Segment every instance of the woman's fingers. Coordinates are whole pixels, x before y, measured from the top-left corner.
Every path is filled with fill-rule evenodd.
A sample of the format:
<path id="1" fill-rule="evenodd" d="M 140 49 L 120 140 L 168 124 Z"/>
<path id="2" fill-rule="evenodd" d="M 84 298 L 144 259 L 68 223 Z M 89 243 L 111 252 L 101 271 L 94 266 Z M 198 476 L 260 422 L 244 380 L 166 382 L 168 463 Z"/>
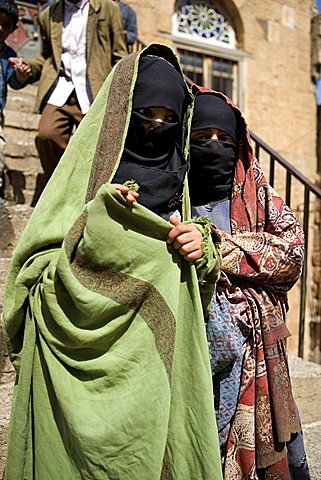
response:
<path id="1" fill-rule="evenodd" d="M 179 225 L 181 223 L 179 219 L 179 217 L 178 219 L 175 215 L 171 215 L 169 218 L 170 223 L 175 226 Z"/>
<path id="2" fill-rule="evenodd" d="M 188 224 L 182 224 L 175 216 L 171 216 L 170 218 L 170 222 L 174 225 L 175 225 L 170 231 L 167 238 L 167 242 L 169 243 L 173 243 L 178 237 L 179 236 L 185 233 L 190 232 L 196 227 L 192 225 Z M 202 236 L 200 232 L 198 231 L 201 236 Z"/>
<path id="3" fill-rule="evenodd" d="M 184 256 L 185 259 L 191 262 L 200 259 L 203 255 L 204 253 L 202 249 L 198 249 L 192 252 L 187 255 Z"/>
<path id="4" fill-rule="evenodd" d="M 183 224 L 175 217 L 171 216 L 169 220 L 174 226 L 169 233 L 167 239 L 167 243 L 172 244 L 175 249 L 188 261 L 194 261 L 202 257 L 203 253 L 202 243 L 203 237 L 201 232 L 194 225 L 188 224 Z"/>
<path id="5" fill-rule="evenodd" d="M 174 248 L 178 250 L 183 254 L 187 254 L 194 250 L 194 249 L 199 247 L 200 242 L 198 242 L 198 237 L 199 236 L 195 237 L 194 232 L 190 232 L 178 236 L 173 243 Z"/>
<path id="6" fill-rule="evenodd" d="M 139 198 L 139 193 L 131 190 L 126 186 L 125 185 L 116 183 L 117 184 L 111 184 L 112 187 L 121 194 L 125 198 L 127 202 L 132 203 L 137 200 L 138 196 Z"/>

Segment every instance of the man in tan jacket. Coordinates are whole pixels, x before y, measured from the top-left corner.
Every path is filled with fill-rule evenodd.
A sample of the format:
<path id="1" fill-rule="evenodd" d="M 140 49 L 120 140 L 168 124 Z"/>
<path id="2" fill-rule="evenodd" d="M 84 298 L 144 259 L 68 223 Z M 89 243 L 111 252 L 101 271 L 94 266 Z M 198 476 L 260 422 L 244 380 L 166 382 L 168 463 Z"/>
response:
<path id="1" fill-rule="evenodd" d="M 124 35 L 121 15 L 118 5 L 111 0 L 60 0 L 45 9 L 39 16 L 40 30 L 42 41 L 42 51 L 40 55 L 29 60 L 32 72 L 31 82 L 39 81 L 39 86 L 36 101 L 35 111 L 42 114 L 39 124 L 39 131 L 35 141 L 44 173 L 44 184 L 48 181 L 59 161 L 67 145 L 73 130 L 77 127 L 89 108 L 100 88 L 113 66 L 128 53 Z"/>

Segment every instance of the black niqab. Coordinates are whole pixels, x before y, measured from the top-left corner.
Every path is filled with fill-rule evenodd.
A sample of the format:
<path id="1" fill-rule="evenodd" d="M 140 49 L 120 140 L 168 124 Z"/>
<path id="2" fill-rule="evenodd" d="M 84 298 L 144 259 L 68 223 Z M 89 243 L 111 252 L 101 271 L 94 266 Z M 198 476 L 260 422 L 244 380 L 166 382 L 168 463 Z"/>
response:
<path id="1" fill-rule="evenodd" d="M 217 201 L 230 197 L 232 188 L 235 166 L 237 146 L 232 142 L 223 140 L 196 140 L 191 141 L 190 153 L 191 159 L 191 164 L 189 174 L 189 185 L 191 201 L 193 205 L 204 205 L 210 202 Z M 237 138 L 237 121 L 233 109 L 229 106 L 225 100 L 213 94 L 198 94 L 195 99 L 193 120 L 192 121 L 192 131 L 202 129 L 215 128 L 227 133 L 235 139 Z"/>
<path id="2" fill-rule="evenodd" d="M 235 140 L 237 137 L 237 121 L 233 110 L 224 99 L 211 93 L 197 94 L 195 100 L 193 117 L 192 122 L 192 130 L 210 128 L 217 128 L 231 135 Z"/>
<path id="3" fill-rule="evenodd" d="M 183 145 L 183 132 L 182 127 L 189 100 L 187 88 L 182 76 L 172 65 L 162 58 L 154 56 L 141 57 L 139 65 L 138 75 L 134 90 L 132 112 L 124 150 L 119 167 L 112 182 L 121 183 L 133 179 L 140 185 L 138 202 L 157 213 L 164 213 L 178 206 L 178 200 L 182 191 L 184 178 L 187 170 L 187 163 L 182 153 Z M 162 122 L 157 128 L 152 129 L 144 128 L 153 121 L 142 114 L 141 109 L 150 107 L 162 107 L 171 110 L 174 114 L 174 120 Z"/>

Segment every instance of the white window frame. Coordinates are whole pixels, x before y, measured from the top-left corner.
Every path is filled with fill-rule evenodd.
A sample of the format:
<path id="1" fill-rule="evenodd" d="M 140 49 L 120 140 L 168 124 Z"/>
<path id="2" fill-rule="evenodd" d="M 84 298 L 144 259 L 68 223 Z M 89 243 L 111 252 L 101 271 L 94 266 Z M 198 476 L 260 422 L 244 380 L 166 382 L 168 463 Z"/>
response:
<path id="1" fill-rule="evenodd" d="M 170 40 L 174 51 L 178 54 L 178 50 L 185 50 L 201 54 L 210 57 L 221 58 L 235 62 L 236 68 L 235 76 L 233 79 L 233 96 L 232 100 L 238 105 L 241 110 L 244 110 L 245 105 L 244 94 L 244 90 L 246 71 L 246 60 L 253 57 L 253 55 L 237 48 L 236 36 L 233 27 L 230 32 L 232 36 L 230 43 L 220 42 L 216 39 L 209 39 L 203 38 L 197 35 L 191 35 L 178 31 L 177 13 L 175 10 L 172 15 L 172 31 L 171 35 L 161 35 Z M 215 0 L 213 0 L 213 7 L 215 7 Z"/>
<path id="2" fill-rule="evenodd" d="M 171 39 L 174 51 L 178 54 L 178 50 L 185 50 L 197 53 L 211 57 L 216 57 L 231 60 L 237 64 L 235 79 L 233 86 L 233 91 L 234 95 L 232 99 L 239 107 L 242 110 L 244 110 L 244 93 L 245 71 L 245 59 L 252 56 L 240 50 L 235 50 L 219 47 L 214 47 L 210 45 L 194 41 L 193 39 L 183 39 L 172 34 Z"/>

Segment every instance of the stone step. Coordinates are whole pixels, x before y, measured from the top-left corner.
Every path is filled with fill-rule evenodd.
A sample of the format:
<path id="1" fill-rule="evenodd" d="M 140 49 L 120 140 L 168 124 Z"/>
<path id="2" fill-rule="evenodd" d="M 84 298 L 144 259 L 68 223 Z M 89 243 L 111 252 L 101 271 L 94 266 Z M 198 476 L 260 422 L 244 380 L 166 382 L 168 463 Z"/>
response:
<path id="1" fill-rule="evenodd" d="M 305 447 L 311 476 L 311 480 L 321 480 L 321 433 L 321 421 L 309 424 L 303 425 L 303 431 Z"/>
<path id="2" fill-rule="evenodd" d="M 0 258 L 5 258 L 9 257 L 12 253 L 31 214 L 34 210 L 28 205 L 15 205 L 11 206 L 8 206 L 3 209 L 3 206 L 0 210 L 0 214 L 2 214 L 6 222 L 0 222 L 0 238 L 7 238 L 7 242 L 2 242 L 6 245 L 0 245 Z"/>
<path id="3" fill-rule="evenodd" d="M 3 478 L 3 473 L 5 464 L 7 444 L 9 422 L 11 407 L 13 389 L 15 374 L 14 370 L 8 356 L 4 342 L 2 329 L 0 325 L 0 478 Z"/>
<path id="4" fill-rule="evenodd" d="M 17 205 L 13 206 L 7 207 L 9 211 L 12 223 L 14 230 L 14 238 L 11 244 L 15 247 L 17 242 L 19 239 L 23 230 L 25 227 L 33 211 L 32 207 L 25 205 Z"/>
<path id="5" fill-rule="evenodd" d="M 0 477 L 2 480 L 6 461 L 6 456 L 8 436 L 8 430 L 12 399 L 13 383 L 8 383 L 4 384 L 0 384 L 0 433 Z"/>
<path id="6" fill-rule="evenodd" d="M 38 154 L 36 149 L 34 140 L 35 136 L 33 132 L 25 132 L 25 135 L 21 135 L 19 130 L 17 130 L 18 135 L 15 135 L 11 138 L 6 135 L 6 143 L 5 150 L 6 158 L 9 157 L 18 158 L 33 157 L 37 158 Z"/>
<path id="7" fill-rule="evenodd" d="M 3 302 L 5 286 L 9 267 L 10 261 L 10 257 L 6 257 L 8 258 L 0 258 L 0 318 L 1 318 L 3 306 Z M 0 367 L 2 363 L 2 355 L 3 351 L 1 349 L 1 338 L 0 341 Z M 1 368 L 0 370 L 0 377 L 1 375 Z M 0 382 L 1 384 L 1 380 L 0 378 Z"/>
<path id="8" fill-rule="evenodd" d="M 5 345 L 3 337 L 3 331 L 1 326 L 0 328 L 0 386 L 4 384 L 9 384 L 13 382 L 15 377 L 15 374 L 14 369 L 8 355 L 6 346 Z"/>
<path id="9" fill-rule="evenodd" d="M 0 206 L 0 252 L 6 251 L 10 245 L 12 241 L 12 239 L 14 235 L 14 230 L 12 222 L 11 216 L 8 210 L 2 206 Z"/>
<path id="10" fill-rule="evenodd" d="M 321 480 L 321 464 L 320 460 L 321 456 L 321 405 L 320 401 L 321 393 L 321 365 L 307 361 L 295 356 L 289 356 L 289 366 L 293 391 L 295 400 L 299 409 L 303 430 L 305 447 L 311 476 L 311 480 Z"/>
<path id="11" fill-rule="evenodd" d="M 5 192 L 7 204 L 12 206 L 18 204 L 32 206 L 35 197 L 39 198 L 39 196 L 43 189 L 43 173 L 39 172 L 39 173 L 32 172 L 26 173 L 20 170 L 9 170 L 5 176 L 10 179 L 7 181 L 6 194 Z"/>
<path id="12" fill-rule="evenodd" d="M 7 101 L 5 109 L 17 111 L 22 112 L 33 113 L 34 111 L 35 99 L 37 91 L 37 85 L 28 85 L 22 89 L 16 90 L 9 87 L 8 90 L 8 94 Z"/>
<path id="13" fill-rule="evenodd" d="M 30 156 L 22 157 L 6 157 L 6 163 L 9 169 L 23 172 L 26 176 L 28 175 L 32 175 L 36 176 L 38 173 L 42 172 L 42 168 L 38 157 Z"/>
<path id="14" fill-rule="evenodd" d="M 8 434 L 8 430 L 10 414 L 15 373 L 9 358 L 4 341 L 2 328 L 0 324 L 0 433 L 1 431 L 0 440 L 0 478 L 2 478 L 5 463 L 6 453 L 6 449 Z M 1 317 L 5 281 L 10 263 L 10 258 L 0 258 L 0 319 Z"/>
<path id="15" fill-rule="evenodd" d="M 36 178 L 39 173 L 42 173 L 42 171 L 39 159 L 33 157 L 28 163 L 23 161 L 23 159 L 8 159 L 7 164 L 9 171 L 9 175 L 11 183 L 20 186 L 24 189 L 29 190 L 34 190 L 36 181 Z"/>
<path id="16" fill-rule="evenodd" d="M 8 128 L 5 124 L 4 131 L 4 135 L 6 142 L 5 149 L 5 153 L 7 158 L 24 158 L 29 156 L 36 157 L 38 154 L 35 145 L 35 139 L 37 132 L 36 130 L 27 130 L 19 128 Z"/>
<path id="17" fill-rule="evenodd" d="M 316 422 L 321 422 L 321 365 L 312 362 L 306 361 L 294 356 L 289 356 L 289 365 L 293 391 L 295 399 L 299 409 L 302 423 L 304 425 L 310 424 Z M 320 444 L 321 442 L 321 429 L 320 431 Z"/>
<path id="18" fill-rule="evenodd" d="M 10 132 L 18 134 L 17 129 L 21 130 L 21 133 L 28 132 L 37 132 L 39 120 L 41 116 L 33 113 L 16 110 L 11 110 L 6 107 L 5 114 L 5 126 L 6 138 Z"/>
<path id="19" fill-rule="evenodd" d="M 6 199 L 15 203 L 24 204 L 31 204 L 36 188 L 38 175 L 43 173 L 39 158 L 36 154 L 33 141 L 27 148 L 17 147 L 8 141 L 7 142 L 6 154 L 8 150 L 15 155 L 13 156 L 6 155 L 6 164 L 8 168 L 8 171 L 6 175 Z M 18 154 L 22 154 L 22 157 L 16 156 Z M 33 155 L 29 154 L 33 151 Z"/>
<path id="20" fill-rule="evenodd" d="M 33 113 L 35 98 L 37 90 L 37 85 L 30 85 L 20 90 L 9 89 L 5 115 L 5 131 L 6 145 L 5 149 L 8 171 L 6 179 L 6 198 L 9 203 L 13 203 L 30 205 L 33 201 L 38 185 L 42 183 L 42 170 L 35 144 L 35 138 L 38 130 L 38 126 L 40 115 Z"/>

